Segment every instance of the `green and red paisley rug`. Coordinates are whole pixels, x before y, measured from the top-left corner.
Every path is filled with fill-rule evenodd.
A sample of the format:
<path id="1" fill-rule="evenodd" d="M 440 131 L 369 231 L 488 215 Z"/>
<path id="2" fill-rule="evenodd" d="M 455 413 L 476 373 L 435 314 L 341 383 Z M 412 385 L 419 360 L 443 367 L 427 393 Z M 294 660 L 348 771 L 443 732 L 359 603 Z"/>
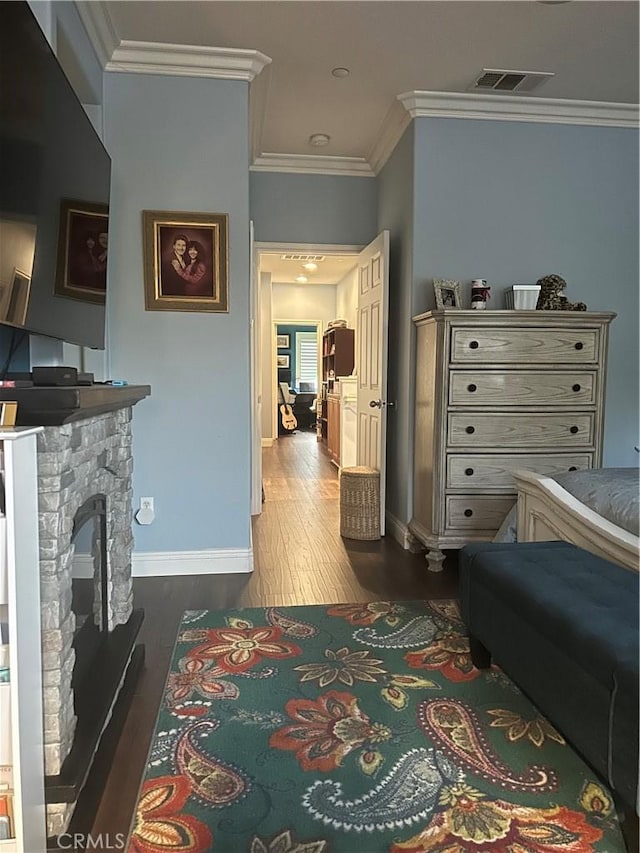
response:
<path id="1" fill-rule="evenodd" d="M 383 853 L 588 853 L 622 853 L 625 849 L 609 792 L 521 692 L 499 669 L 479 672 L 471 665 L 464 626 L 453 600 L 186 612 L 181 627 L 130 836 L 130 853 Z"/>

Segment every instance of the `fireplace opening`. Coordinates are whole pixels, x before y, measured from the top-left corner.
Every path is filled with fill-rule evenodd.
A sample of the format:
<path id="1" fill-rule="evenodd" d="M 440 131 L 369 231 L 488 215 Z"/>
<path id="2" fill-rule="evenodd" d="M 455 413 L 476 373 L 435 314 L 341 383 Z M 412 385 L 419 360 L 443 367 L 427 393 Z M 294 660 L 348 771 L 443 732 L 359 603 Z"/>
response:
<path id="1" fill-rule="evenodd" d="M 92 666 L 109 629 L 108 600 L 108 567 L 106 543 L 107 537 L 107 500 L 104 494 L 96 494 L 83 503 L 76 513 L 73 523 L 71 541 L 74 547 L 72 569 L 72 608 L 75 618 L 75 628 L 73 642 L 75 657 L 72 679 L 72 687 L 77 688 Z"/>

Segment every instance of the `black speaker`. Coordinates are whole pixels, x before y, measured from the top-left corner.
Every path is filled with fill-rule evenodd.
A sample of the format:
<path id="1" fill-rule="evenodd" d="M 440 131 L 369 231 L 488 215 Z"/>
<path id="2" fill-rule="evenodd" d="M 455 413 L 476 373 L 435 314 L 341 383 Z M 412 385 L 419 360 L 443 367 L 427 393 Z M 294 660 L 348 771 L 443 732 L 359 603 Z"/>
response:
<path id="1" fill-rule="evenodd" d="M 50 366 L 32 367 L 32 379 L 35 386 L 74 386 L 78 384 L 78 373 L 76 367 Z"/>

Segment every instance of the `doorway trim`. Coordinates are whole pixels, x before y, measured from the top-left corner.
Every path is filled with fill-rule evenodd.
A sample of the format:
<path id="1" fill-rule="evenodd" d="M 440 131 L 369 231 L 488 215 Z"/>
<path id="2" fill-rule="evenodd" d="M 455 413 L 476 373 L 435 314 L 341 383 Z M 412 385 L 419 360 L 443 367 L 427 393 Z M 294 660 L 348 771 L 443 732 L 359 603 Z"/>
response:
<path id="1" fill-rule="evenodd" d="M 273 242 L 265 241 L 254 241 L 253 246 L 253 256 L 256 272 L 256 281 L 260 279 L 261 254 L 267 254 L 280 253 L 326 255 L 352 255 L 356 258 L 365 246 L 354 243 L 297 243 L 289 241 L 278 240 Z M 271 358 L 273 363 L 271 369 L 271 381 L 272 393 L 276 395 L 272 402 L 273 415 L 271 421 L 272 440 L 266 439 L 269 444 L 277 440 L 278 434 L 277 385 L 274 390 L 274 383 L 277 383 L 277 372 L 274 380 L 275 354 L 274 356 L 275 339 L 271 346 Z M 263 430 L 260 421 L 260 413 L 256 405 L 252 403 L 251 410 L 252 422 L 257 420 L 260 436 Z M 262 349 L 255 367 L 257 377 L 262 375 Z M 261 452 L 263 443 L 261 438 L 259 448 L 256 444 L 255 451 Z M 282 322 L 302 323 L 302 320 L 283 320 Z M 322 334 L 318 334 L 319 344 L 322 344 Z M 313 320 L 308 325 L 312 325 L 317 321 Z M 274 329 L 272 323 L 268 327 Z"/>

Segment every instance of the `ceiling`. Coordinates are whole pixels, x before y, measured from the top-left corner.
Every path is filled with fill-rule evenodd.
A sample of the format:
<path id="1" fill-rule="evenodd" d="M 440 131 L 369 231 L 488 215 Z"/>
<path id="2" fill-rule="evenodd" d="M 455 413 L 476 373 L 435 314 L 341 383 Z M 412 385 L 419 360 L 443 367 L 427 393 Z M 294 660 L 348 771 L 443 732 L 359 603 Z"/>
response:
<path id="1" fill-rule="evenodd" d="M 271 279 L 273 283 L 302 284 L 325 284 L 334 285 L 341 281 L 349 271 L 353 269 L 357 262 L 357 255 L 333 255 L 327 254 L 315 255 L 316 270 L 309 270 L 304 267 L 305 259 L 301 257 L 297 259 L 289 259 L 285 253 L 280 253 L 260 251 L 260 271 L 271 273 Z M 307 278 L 307 282 L 296 282 L 296 277 L 303 275 Z"/>
<path id="2" fill-rule="evenodd" d="M 371 164 L 385 124 L 400 95 L 407 92 L 466 93 L 484 68 L 553 72 L 554 76 L 532 94 L 520 96 L 534 103 L 547 98 L 627 104 L 638 104 L 638 3 L 609 0 L 576 0 L 559 3 L 518 0 L 512 2 L 437 0 L 430 2 L 391 0 L 358 2 L 327 0 L 231 0 L 200 2 L 106 0 L 102 2 L 77 2 L 81 15 L 102 16 L 102 31 L 110 33 L 100 54 L 107 62 L 119 46 L 140 42 L 260 51 L 270 59 L 251 82 L 252 163 L 269 156 L 319 157 Z M 329 145 L 318 149 L 309 144 L 309 136 L 320 133 L 330 136 Z M 349 68 L 349 76 L 335 77 L 331 72 L 336 67 Z M 501 99 L 506 95 L 491 93 L 490 98 Z"/>

